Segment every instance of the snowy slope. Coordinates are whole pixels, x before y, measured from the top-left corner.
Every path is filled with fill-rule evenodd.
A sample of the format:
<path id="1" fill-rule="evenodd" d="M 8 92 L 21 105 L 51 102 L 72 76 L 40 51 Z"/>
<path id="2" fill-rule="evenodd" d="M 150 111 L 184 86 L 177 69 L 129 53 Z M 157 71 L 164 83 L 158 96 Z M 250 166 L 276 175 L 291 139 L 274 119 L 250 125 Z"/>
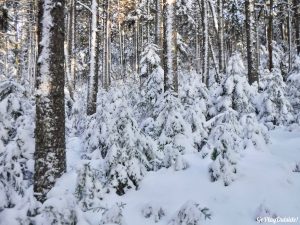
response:
<path id="1" fill-rule="evenodd" d="M 103 206 L 111 206 L 116 202 L 122 202 L 126 204 L 123 213 L 125 221 L 127 225 L 146 225 L 155 224 L 160 225 L 167 224 L 175 216 L 184 203 L 190 200 L 199 203 L 201 207 L 208 207 L 212 213 L 212 219 L 204 221 L 204 224 L 225 225 L 246 225 L 257 224 L 256 217 L 267 215 L 260 211 L 265 208 L 270 214 L 282 217 L 287 216 L 300 217 L 300 174 L 292 172 L 295 162 L 300 160 L 300 131 L 296 131 L 290 132 L 283 129 L 278 129 L 271 132 L 271 143 L 265 151 L 249 150 L 245 151 L 238 167 L 240 174 L 238 179 L 228 187 L 224 187 L 222 181 L 214 182 L 210 182 L 207 169 L 210 160 L 206 159 L 202 159 L 199 155 L 192 154 L 184 156 L 190 165 L 188 169 L 176 172 L 171 169 L 162 169 L 156 172 L 152 172 L 148 173 L 141 183 L 139 190 L 130 190 L 123 196 L 118 196 L 112 193 L 105 197 L 103 202 Z M 81 146 L 79 138 L 73 138 L 69 140 L 68 158 L 69 167 L 71 170 L 77 167 L 80 162 L 79 156 Z M 141 211 L 148 204 L 163 209 L 166 215 L 159 222 L 155 223 L 153 218 L 144 218 Z M 93 224 L 99 224 L 102 212 L 90 212 L 84 214 L 87 221 Z M 74 173 L 71 172 L 64 177 L 69 181 L 67 187 L 71 192 L 76 183 Z"/>

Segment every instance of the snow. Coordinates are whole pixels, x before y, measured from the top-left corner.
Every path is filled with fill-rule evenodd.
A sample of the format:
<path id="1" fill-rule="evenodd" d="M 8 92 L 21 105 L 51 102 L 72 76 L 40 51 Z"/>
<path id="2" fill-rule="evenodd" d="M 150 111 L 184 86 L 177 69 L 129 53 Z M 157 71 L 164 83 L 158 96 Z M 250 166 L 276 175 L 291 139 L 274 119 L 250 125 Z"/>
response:
<path id="1" fill-rule="evenodd" d="M 52 10 L 54 6 L 52 2 L 48 0 L 45 0 L 44 3 L 43 7 L 44 9 L 42 21 L 42 38 L 40 42 L 40 44 L 42 47 L 41 53 L 38 59 L 38 63 L 40 63 L 40 71 L 41 77 L 38 78 L 40 83 L 39 88 L 37 91 L 37 94 L 46 96 L 49 95 L 51 87 L 51 79 L 49 70 L 50 66 L 49 63 L 50 52 L 49 52 L 51 36 L 51 30 L 53 26 L 53 19 L 51 15 L 51 10 Z"/>
<path id="2" fill-rule="evenodd" d="M 299 196 L 300 184 L 299 174 L 293 173 L 291 167 L 295 159 L 300 158 L 300 148 L 295 146 L 300 146 L 300 133 L 291 133 L 281 130 L 272 131 L 272 144 L 269 151 L 248 151 L 245 155 L 244 159 L 240 161 L 240 167 L 243 175 L 234 183 L 230 186 L 225 188 L 221 183 L 210 183 L 208 176 L 207 169 L 209 160 L 202 160 L 200 156 L 190 155 L 184 156 L 191 167 L 183 171 L 177 172 L 170 170 L 164 169 L 157 172 L 152 172 L 147 176 L 143 180 L 138 191 L 131 191 L 121 200 L 129 205 L 125 211 L 125 219 L 128 223 L 133 225 L 144 224 L 153 224 L 153 222 L 146 223 L 136 210 L 146 203 L 152 202 L 165 208 L 167 216 L 162 221 L 156 224 L 165 224 L 172 216 L 186 201 L 191 200 L 198 202 L 207 207 L 213 212 L 212 221 L 207 221 L 207 224 L 257 224 L 255 220 L 255 212 L 261 203 L 265 203 L 280 216 L 299 216 L 300 208 Z M 298 139 L 294 137 L 298 135 Z"/>
<path id="3" fill-rule="evenodd" d="M 89 117 L 85 117 L 85 99 L 79 99 L 66 111 L 67 119 L 67 172 L 56 183 L 47 196 L 47 201 L 42 204 L 34 200 L 31 180 L 33 171 L 34 127 L 34 103 L 25 98 L 22 91 L 15 91 L 5 97 L 0 103 L 0 122 L 4 124 L 0 129 L 0 149 L 7 154 L 0 154 L 0 159 L 6 160 L 17 157 L 18 161 L 8 160 L 4 167 L 0 160 L 0 180 L 4 178 L 4 187 L 1 183 L 0 197 L 3 201 L 0 210 L 0 225 L 17 224 L 19 220 L 24 224 L 33 223 L 47 225 L 54 221 L 60 224 L 77 221 L 77 224 L 88 225 L 100 224 L 139 225 L 176 225 L 199 224 L 246 225 L 257 224 L 256 218 L 277 217 L 298 217 L 300 210 L 300 184 L 299 173 L 294 172 L 300 164 L 300 128 L 298 124 L 275 126 L 269 132 L 264 125 L 263 120 L 258 121 L 255 113 L 241 105 L 248 100 L 253 100 L 252 87 L 248 86 L 237 59 L 230 70 L 230 76 L 224 79 L 214 92 L 185 74 L 181 73 L 185 85 L 180 88 L 179 99 L 170 94 L 165 97 L 158 86 L 153 92 L 138 96 L 135 88 L 125 88 L 115 87 L 99 93 L 97 113 Z M 17 179 L 24 194 L 18 194 L 6 171 L 14 172 L 13 177 L 19 177 L 23 160 L 26 161 L 26 174 Z M 148 95 L 155 96 L 152 109 L 148 111 L 149 102 Z M 224 98 L 230 101 L 228 105 L 217 110 L 216 105 L 222 106 Z M 13 141 L 7 142 L 11 135 L 7 128 L 15 130 Z M 211 180 L 210 167 L 220 179 Z M 161 78 L 161 73 L 153 71 L 154 78 Z M 153 81 L 147 83 L 150 87 L 155 86 Z M 208 114 L 215 115 L 209 118 Z M 9 208 L 10 202 L 14 204 Z M 144 105 L 139 104 L 144 100 Z M 142 113 L 136 112 L 142 109 Z M 13 164 L 14 170 L 10 169 Z"/>
<path id="4" fill-rule="evenodd" d="M 271 142 L 266 149 L 258 151 L 254 149 L 249 149 L 243 152 L 242 158 L 239 162 L 238 167 L 241 172 L 234 183 L 224 188 L 223 181 L 211 182 L 209 178 L 208 167 L 211 161 L 208 157 L 203 160 L 200 153 L 183 155 L 183 158 L 188 162 L 189 166 L 186 170 L 175 171 L 171 168 L 168 169 L 164 168 L 154 172 L 149 172 L 141 182 L 138 190 L 131 189 L 124 196 L 119 196 L 113 193 L 108 194 L 103 200 L 102 205 L 112 207 L 117 203 L 121 202 L 125 204 L 123 213 L 125 224 L 138 225 L 142 224 L 147 225 L 153 224 L 162 225 L 168 224 L 177 214 L 181 207 L 189 201 L 199 203 L 201 207 L 207 207 L 212 214 L 211 219 L 203 220 L 201 224 L 246 225 L 250 225 L 257 224 L 256 219 L 258 215 L 263 216 L 266 210 L 281 217 L 299 217 L 300 207 L 300 194 L 299 196 L 300 184 L 299 174 L 291 171 L 296 160 L 300 161 L 300 131 L 295 130 L 290 132 L 283 128 L 278 128 L 270 132 L 271 138 Z M 68 154 L 73 155 L 73 159 L 68 161 L 68 168 L 73 168 L 81 162 L 74 160 L 80 152 L 81 145 L 76 143 L 80 142 L 79 138 L 70 139 L 69 146 L 73 146 Z M 152 218 L 145 218 L 142 211 L 149 205 L 156 211 L 162 208 L 165 215 L 155 222 L 156 220 Z M 69 178 L 63 181 L 71 187 L 74 183 L 74 172 L 69 172 Z M 101 216 L 102 212 L 86 212 L 85 218 L 89 214 Z M 98 224 L 98 220 L 90 220 L 91 224 Z"/>

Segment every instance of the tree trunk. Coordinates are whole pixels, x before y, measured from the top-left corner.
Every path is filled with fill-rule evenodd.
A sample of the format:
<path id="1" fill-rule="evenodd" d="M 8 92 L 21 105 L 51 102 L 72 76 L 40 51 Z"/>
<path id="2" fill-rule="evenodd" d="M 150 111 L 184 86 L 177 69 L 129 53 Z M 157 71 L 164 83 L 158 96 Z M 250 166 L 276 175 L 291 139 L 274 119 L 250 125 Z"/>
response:
<path id="1" fill-rule="evenodd" d="M 176 1 L 174 0 L 164 0 L 164 5 L 163 10 L 164 14 L 163 19 L 163 58 L 164 80 L 164 92 L 170 91 L 178 92 L 178 86 L 177 63 L 177 37 L 175 17 L 175 13 Z"/>
<path id="2" fill-rule="evenodd" d="M 207 0 L 203 0 L 201 1 L 202 9 L 202 35 L 203 39 L 202 46 L 202 82 L 207 84 L 208 80 L 208 62 L 209 52 L 208 33 L 208 27 L 207 4 Z"/>
<path id="3" fill-rule="evenodd" d="M 124 60 L 124 55 L 123 40 L 122 42 L 123 38 L 123 30 L 121 24 L 121 19 L 120 14 L 121 16 L 120 0 L 118 0 L 118 26 L 119 42 L 120 58 L 120 75 L 123 80 L 124 78 L 125 70 L 123 62 Z"/>
<path id="4" fill-rule="evenodd" d="M 225 67 L 224 50 L 224 31 L 223 14 L 223 0 L 218 0 L 218 35 L 218 39 L 219 57 L 219 72 L 222 73 L 224 72 Z"/>
<path id="5" fill-rule="evenodd" d="M 288 56 L 289 68 L 288 66 L 289 71 L 291 70 L 292 52 L 292 39 L 291 35 L 292 31 L 291 22 L 291 11 L 290 13 L 291 8 L 290 5 L 289 0 L 286 0 L 286 2 L 288 6 L 288 11 L 287 24 L 287 28 L 288 44 Z"/>
<path id="6" fill-rule="evenodd" d="M 299 56 L 300 52 L 300 22 L 299 24 L 300 16 L 299 9 L 300 5 L 299 7 L 300 3 L 299 0 L 293 0 L 294 16 L 295 22 L 294 20 L 295 30 L 295 34 L 297 50 L 297 53 Z"/>
<path id="7" fill-rule="evenodd" d="M 46 201 L 46 196 L 50 189 L 54 186 L 56 179 L 60 177 L 66 170 L 65 134 L 65 119 L 64 96 L 64 16 L 64 0 L 40 0 L 38 4 L 39 11 L 38 16 L 38 37 L 39 43 L 38 52 L 39 56 L 36 87 L 37 91 L 36 96 L 36 147 L 34 155 L 35 161 L 34 188 L 35 195 L 38 200 L 42 202 Z"/>
<path id="8" fill-rule="evenodd" d="M 272 45 L 273 39 L 273 0 L 270 0 L 269 11 L 269 17 L 268 34 L 268 44 L 269 60 L 269 70 L 271 71 L 273 68 L 273 43 Z"/>
<path id="9" fill-rule="evenodd" d="M 69 39 L 70 37 L 69 43 L 70 43 L 69 47 L 70 47 L 69 51 L 70 59 L 70 75 L 72 80 L 71 84 L 73 89 L 75 89 L 76 81 L 76 73 L 75 75 L 76 69 L 76 42 L 75 44 L 76 36 L 76 0 L 71 0 L 70 11 L 70 34 Z"/>
<path id="10" fill-rule="evenodd" d="M 110 19 L 110 0 L 106 0 L 105 2 L 104 19 L 104 42 L 103 40 L 104 48 L 103 62 L 103 66 L 104 76 L 103 74 L 104 82 L 104 88 L 107 90 L 110 85 L 111 80 L 110 79 L 110 56 L 111 58 L 110 49 L 110 41 L 111 35 L 110 28 L 111 24 Z"/>
<path id="11" fill-rule="evenodd" d="M 254 57 L 255 55 L 255 39 L 254 35 L 253 18 L 253 12 L 252 10 L 254 6 L 252 0 L 246 0 L 245 3 L 246 24 L 246 32 L 247 52 L 248 72 L 248 80 L 250 85 L 257 81 L 258 83 L 258 77 L 257 68 L 255 64 L 256 61 Z"/>
<path id="12" fill-rule="evenodd" d="M 155 5 L 156 8 L 154 9 L 156 10 L 155 17 L 155 43 L 157 46 L 161 46 L 161 10 L 162 12 L 161 5 L 161 0 L 156 0 Z"/>
<path id="13" fill-rule="evenodd" d="M 98 89 L 98 42 L 99 44 L 98 37 L 98 28 L 97 30 L 98 22 L 98 0 L 92 0 L 92 4 L 91 8 L 92 12 L 91 29 L 91 37 L 90 58 L 90 70 L 89 74 L 88 91 L 87 113 L 87 115 L 91 115 L 95 113 L 96 111 L 96 105 Z"/>
<path id="14" fill-rule="evenodd" d="M 139 35 L 140 23 L 139 19 L 137 19 L 135 20 L 134 31 L 134 63 L 133 67 L 134 75 L 134 79 L 135 81 L 138 77 L 139 66 Z"/>

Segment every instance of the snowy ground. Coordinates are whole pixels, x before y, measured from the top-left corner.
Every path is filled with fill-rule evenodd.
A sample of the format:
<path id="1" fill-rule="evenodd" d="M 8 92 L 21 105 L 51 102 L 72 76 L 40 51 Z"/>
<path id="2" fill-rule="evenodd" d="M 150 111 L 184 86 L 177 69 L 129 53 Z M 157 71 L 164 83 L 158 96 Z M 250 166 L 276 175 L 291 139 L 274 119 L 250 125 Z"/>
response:
<path id="1" fill-rule="evenodd" d="M 295 161 L 300 161 L 300 131 L 296 131 L 290 132 L 283 129 L 278 129 L 271 132 L 271 143 L 266 151 L 249 150 L 245 151 L 238 167 L 240 172 L 239 178 L 228 187 L 224 187 L 222 182 L 210 182 L 207 171 L 209 160 L 207 159 L 203 160 L 200 156 L 194 154 L 185 156 L 190 166 L 187 170 L 175 172 L 171 169 L 163 169 L 157 172 L 151 172 L 145 177 L 140 186 L 139 190 L 131 190 L 121 197 L 114 194 L 105 197 L 103 205 L 111 205 L 115 202 L 122 202 L 126 204 L 124 211 L 124 218 L 127 225 L 148 225 L 152 224 L 165 225 L 174 217 L 182 205 L 189 200 L 197 202 L 203 207 L 208 207 L 211 211 L 213 215 L 211 220 L 207 220 L 204 224 L 224 225 L 246 225 L 257 224 L 256 219 L 258 215 L 258 210 L 261 204 L 269 209 L 271 213 L 281 217 L 299 217 L 298 224 L 300 224 L 300 173 L 296 173 L 292 172 Z M 72 138 L 69 140 L 68 161 L 68 166 L 71 170 L 77 167 L 80 163 L 80 159 L 79 155 L 82 144 L 78 138 Z M 153 218 L 144 218 L 140 210 L 148 203 L 161 207 L 165 210 L 166 214 L 158 223 L 154 222 Z M 86 214 L 86 219 L 93 224 L 99 224 L 100 214 L 91 212 Z M 70 172 L 68 176 L 70 190 L 75 181 L 75 173 Z"/>

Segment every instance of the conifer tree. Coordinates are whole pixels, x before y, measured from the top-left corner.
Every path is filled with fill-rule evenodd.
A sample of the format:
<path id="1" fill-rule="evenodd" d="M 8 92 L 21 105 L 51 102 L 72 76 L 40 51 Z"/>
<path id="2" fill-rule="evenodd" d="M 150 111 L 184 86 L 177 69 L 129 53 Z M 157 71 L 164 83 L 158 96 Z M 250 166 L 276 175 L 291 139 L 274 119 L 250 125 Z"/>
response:
<path id="1" fill-rule="evenodd" d="M 60 0 L 43 0 L 38 3 L 39 11 L 38 20 L 39 52 L 38 66 L 36 86 L 37 91 L 36 96 L 36 136 L 35 163 L 34 186 L 35 195 L 38 200 L 42 202 L 46 201 L 46 196 L 50 189 L 54 186 L 56 179 L 60 177 L 66 170 L 65 135 L 64 80 L 64 15 L 64 1 Z"/>

